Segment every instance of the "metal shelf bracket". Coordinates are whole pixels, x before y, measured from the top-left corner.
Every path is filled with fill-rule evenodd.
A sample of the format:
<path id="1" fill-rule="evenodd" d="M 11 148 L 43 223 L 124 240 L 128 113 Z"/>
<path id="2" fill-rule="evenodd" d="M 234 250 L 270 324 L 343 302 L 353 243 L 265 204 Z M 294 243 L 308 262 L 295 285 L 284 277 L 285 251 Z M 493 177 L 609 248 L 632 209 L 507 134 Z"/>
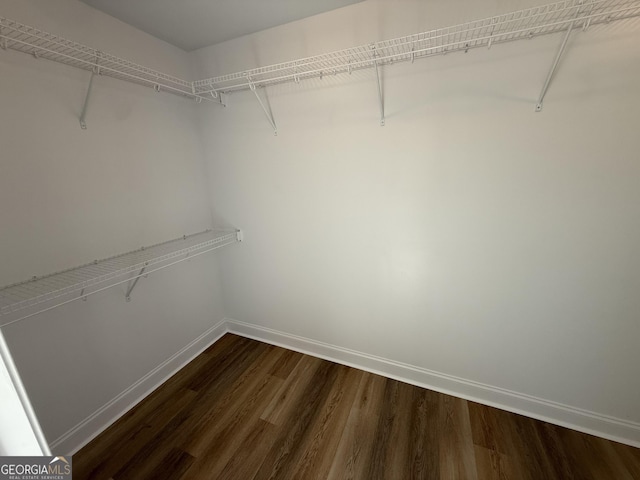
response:
<path id="1" fill-rule="evenodd" d="M 96 74 L 100 74 L 99 59 L 100 54 L 99 53 L 96 55 L 95 66 L 91 73 L 91 74 L 87 91 L 82 111 L 79 120 L 80 125 L 83 130 L 87 130 L 86 120 L 86 116 L 93 85 L 93 81 Z"/>
<path id="2" fill-rule="evenodd" d="M 376 75 L 378 95 L 380 112 L 380 125 L 385 127 L 384 99 L 380 67 L 377 58 L 378 56 L 375 45 L 371 45 L 371 48 L 373 51 L 374 62 Z"/>
<path id="3" fill-rule="evenodd" d="M 220 92 L 215 88 L 213 83 L 210 83 L 209 88 L 210 88 L 209 93 L 211 97 L 215 100 L 215 102 L 225 107 L 227 106 L 226 101 L 226 93 Z M 191 85 L 193 95 L 200 95 L 196 91 L 196 86 L 194 81 Z M 201 103 L 202 99 L 202 96 L 196 96 L 198 103 Z"/>
<path id="4" fill-rule="evenodd" d="M 563 55 L 574 27 L 575 22 L 573 21 L 569 23 L 569 24 L 560 46 L 557 52 L 550 70 L 547 76 L 541 92 L 537 100 L 535 111 L 540 112 L 543 107 L 543 101 L 552 80 Z M 576 19 L 580 14 L 580 8 L 576 13 Z M 589 19 L 585 22 L 584 27 L 587 28 Z M 579 7 L 583 2 L 579 2 Z"/>
<path id="5" fill-rule="evenodd" d="M 268 109 L 263 101 L 257 91 L 257 87 L 250 77 L 247 77 L 250 86 L 250 90 L 254 93 L 259 103 L 274 131 L 274 135 L 277 136 L 278 132 L 277 131 L 277 126 L 274 119 L 270 106 Z M 266 89 L 265 91 L 265 99 L 266 97 Z M 268 105 L 268 97 L 266 101 Z"/>
<path id="6" fill-rule="evenodd" d="M 83 107 L 79 120 L 80 125 L 83 130 L 87 130 L 86 120 L 86 116 L 89 102 L 93 84 L 95 74 L 93 71 L 91 74 L 87 91 Z"/>
<path id="7" fill-rule="evenodd" d="M 127 291 L 125 295 L 127 303 L 131 301 L 131 294 L 141 277 L 144 275 L 147 265 L 145 265 L 145 266 L 141 268 L 140 272 L 133 278 L 128 287 Z"/>

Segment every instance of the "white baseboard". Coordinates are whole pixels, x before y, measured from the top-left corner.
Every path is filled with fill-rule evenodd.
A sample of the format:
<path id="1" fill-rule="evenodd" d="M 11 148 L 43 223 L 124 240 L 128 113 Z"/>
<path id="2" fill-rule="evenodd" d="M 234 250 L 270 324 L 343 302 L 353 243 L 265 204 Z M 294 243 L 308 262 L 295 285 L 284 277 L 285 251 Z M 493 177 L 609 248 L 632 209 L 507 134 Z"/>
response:
<path id="1" fill-rule="evenodd" d="M 229 332 L 314 356 L 436 391 L 505 410 L 636 447 L 640 447 L 640 424 L 528 395 L 437 372 L 298 336 L 256 325 L 242 322 L 227 318 L 226 325 Z"/>
<path id="2" fill-rule="evenodd" d="M 437 372 L 403 363 L 259 326 L 227 318 L 211 328 L 88 417 L 51 443 L 51 450 L 61 454 L 73 454 L 102 432 L 203 351 L 228 332 L 300 352 L 422 387 L 541 420 L 640 448 L 640 424 L 589 411 L 528 395 Z"/>
<path id="3" fill-rule="evenodd" d="M 147 396 L 168 379 L 221 337 L 227 332 L 226 322 L 223 320 L 205 332 L 106 404 L 50 444 L 50 449 L 58 454 L 70 455 L 74 454 Z"/>

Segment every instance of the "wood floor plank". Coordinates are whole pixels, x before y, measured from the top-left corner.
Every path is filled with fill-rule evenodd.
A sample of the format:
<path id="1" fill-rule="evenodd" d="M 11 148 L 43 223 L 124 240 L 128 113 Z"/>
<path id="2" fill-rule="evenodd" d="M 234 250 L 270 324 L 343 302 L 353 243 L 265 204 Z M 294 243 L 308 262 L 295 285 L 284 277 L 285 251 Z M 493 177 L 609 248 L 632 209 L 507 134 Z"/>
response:
<path id="1" fill-rule="evenodd" d="M 169 452 L 155 467 L 146 477 L 140 477 L 139 480 L 181 480 L 183 476 L 189 469 L 196 459 L 180 449 L 174 448 L 169 451 Z"/>
<path id="2" fill-rule="evenodd" d="M 545 422 L 531 421 L 537 433 L 537 435 L 544 450 L 545 456 L 557 478 L 564 480 L 579 480 L 575 477 L 573 468 L 569 459 L 566 454 L 564 446 L 562 441 L 558 434 L 558 428 Z"/>
<path id="3" fill-rule="evenodd" d="M 234 345 L 218 355 L 210 356 L 209 361 L 202 370 L 207 371 L 206 375 L 195 376 L 188 385 L 189 389 L 200 392 L 211 391 L 215 396 L 219 390 L 231 380 L 235 379 L 236 373 L 242 370 L 247 362 L 252 358 L 261 353 L 267 347 L 263 344 L 256 346 L 246 339 L 239 339 Z M 256 352 L 258 348 L 260 352 Z"/>
<path id="4" fill-rule="evenodd" d="M 108 456 L 101 456 L 99 460 L 94 460 L 89 456 L 82 456 L 76 461 L 74 456 L 73 471 L 74 477 L 96 480 L 110 479 L 126 462 L 128 462 L 153 439 L 165 425 L 190 404 L 197 394 L 190 390 L 175 391 L 171 402 L 163 408 L 155 408 L 152 415 L 144 416 L 136 426 L 129 426 L 126 422 L 109 433 L 109 437 L 116 440 L 108 442 L 108 447 L 101 447 L 99 443 L 87 447 L 93 449 L 104 448 L 112 454 Z"/>
<path id="5" fill-rule="evenodd" d="M 640 449 L 614 442 L 611 442 L 612 447 L 616 450 L 619 459 L 634 479 L 640 479 Z"/>
<path id="6" fill-rule="evenodd" d="M 462 479 L 477 480 L 477 474 L 475 458 L 475 451 L 473 443 L 467 401 L 459 398 L 443 395 L 441 399 L 440 413 L 440 426 L 439 431 L 440 435 L 439 450 L 440 478 L 444 480 Z"/>
<path id="7" fill-rule="evenodd" d="M 522 478 L 518 472 L 517 474 L 511 458 L 507 455 L 494 450 L 477 445 L 474 445 L 477 475 L 480 480 L 519 480 Z"/>
<path id="8" fill-rule="evenodd" d="M 275 425 L 279 425 L 286 421 L 291 414 L 293 409 L 299 402 L 301 397 L 305 391 L 304 387 L 315 374 L 319 367 L 323 364 L 322 360 L 314 357 L 304 356 L 292 370 L 281 387 L 281 389 L 266 408 L 261 417 L 262 419 Z"/>
<path id="9" fill-rule="evenodd" d="M 536 421 L 532 419 L 519 415 L 515 415 L 511 417 L 510 425 L 512 430 L 510 450 L 509 453 L 517 463 L 523 479 L 533 480 L 537 480 L 542 477 L 550 480 L 554 480 L 558 479 L 558 474 L 555 470 L 551 460 L 547 457 L 547 453 L 536 429 Z"/>
<path id="10" fill-rule="evenodd" d="M 468 401 L 468 405 L 472 434 L 473 444 L 504 454 L 511 452 L 513 439 L 512 422 L 510 417 L 512 414 L 492 407 L 488 407 L 477 403 Z"/>
<path id="11" fill-rule="evenodd" d="M 74 479 L 113 480 L 309 479 L 354 480 L 390 479 L 539 480 L 621 480 L 640 479 L 640 450 L 443 394 L 234 335 L 225 335 L 74 456 Z"/>
<path id="12" fill-rule="evenodd" d="M 156 468 L 158 464 L 162 463 L 173 447 L 171 440 L 179 426 L 183 424 L 185 420 L 190 417 L 192 408 L 195 406 L 196 399 L 194 399 L 174 417 L 161 429 L 159 433 L 146 443 L 143 448 L 138 451 L 111 476 L 116 480 L 137 480 L 148 477 L 151 472 Z"/>
<path id="13" fill-rule="evenodd" d="M 591 480 L 608 479 L 632 480 L 634 478 L 625 465 L 621 462 L 612 445 L 614 443 L 589 435 L 583 434 L 567 429 L 560 429 L 559 434 L 563 442 L 568 448 L 568 454 L 572 460 L 572 466 L 579 472 L 577 477 Z"/>
<path id="14" fill-rule="evenodd" d="M 250 391 L 250 395 L 244 398 L 224 416 L 220 416 L 216 422 L 210 425 L 206 433 L 199 440 L 198 454 L 197 461 L 191 470 L 185 474 L 184 480 L 204 478 L 216 478 L 237 451 L 241 449 L 248 436 L 252 434 L 254 427 L 260 420 L 260 413 L 278 390 L 283 380 L 273 376 L 268 375 L 261 378 L 259 383 L 254 390 Z"/>
<path id="15" fill-rule="evenodd" d="M 234 348 L 240 341 L 243 337 L 233 334 L 227 333 L 206 349 L 205 349 L 203 353 L 210 356 L 217 356 L 223 353 L 230 348 Z"/>
<path id="16" fill-rule="evenodd" d="M 329 472 L 328 479 L 335 480 L 352 480 L 365 478 L 365 472 L 368 468 L 372 450 L 373 450 L 378 419 L 378 410 L 383 401 L 387 379 L 370 373 L 363 373 L 354 402 Z"/>
<path id="17" fill-rule="evenodd" d="M 287 379 L 295 367 L 300 361 L 304 355 L 298 352 L 290 350 L 286 350 L 282 356 L 276 364 L 271 370 L 269 374 L 283 379 Z"/>
<path id="18" fill-rule="evenodd" d="M 354 401 L 363 372 L 343 366 L 338 366 L 338 376 L 332 387 L 331 393 L 320 410 L 320 414 L 310 429 L 313 433 L 303 447 L 304 452 L 292 472 L 292 478 L 306 479 L 311 478 L 326 478 L 331 468 L 333 458 L 346 424 L 348 416 Z"/>
<path id="19" fill-rule="evenodd" d="M 639 477 L 633 475 L 622 460 L 617 451 L 614 447 L 613 443 L 604 439 L 591 436 L 589 439 L 595 443 L 594 449 L 602 462 L 608 466 L 614 478 L 622 480 L 638 480 Z"/>
<path id="20" fill-rule="evenodd" d="M 259 469 L 277 436 L 278 431 L 278 427 L 270 423 L 258 418 L 247 435 L 241 443 L 241 445 L 223 467 L 216 479 L 221 480 L 253 479 L 258 469 Z"/>
<path id="21" fill-rule="evenodd" d="M 254 476 L 254 480 L 259 480 L 285 478 L 291 478 L 291 472 L 295 467 L 302 453 L 300 446 L 312 433 L 308 427 L 312 424 L 319 412 L 319 408 L 329 395 L 339 371 L 339 365 L 329 362 L 323 361 L 315 371 L 313 377 L 308 379 L 300 396 L 295 408 L 296 415 L 290 416 L 287 422 L 282 425 L 281 432 L 275 440 L 271 449 L 267 454 L 264 461 Z"/>
<path id="22" fill-rule="evenodd" d="M 408 456 L 407 460 L 410 470 L 408 478 L 414 479 L 435 480 L 440 479 L 439 456 L 439 429 L 440 409 L 439 394 L 430 390 L 412 387 L 412 404 L 410 408 L 410 416 L 408 428 L 410 433 Z"/>
<path id="23" fill-rule="evenodd" d="M 525 417 L 468 401 L 474 444 L 487 449 L 494 466 L 499 465 L 508 461 L 510 470 L 519 478 L 535 480 L 542 474 L 547 478 L 558 478 L 570 480 L 574 477 L 569 461 L 564 452 L 563 445 L 552 426 L 541 422 L 537 422 Z"/>
<path id="24" fill-rule="evenodd" d="M 378 424 L 374 436 L 374 445 L 370 460 L 366 478 L 377 479 L 408 478 L 410 474 L 409 453 L 409 436 L 412 428 L 404 420 L 409 418 L 405 413 L 410 411 L 412 398 L 410 385 L 394 380 L 388 379 L 385 386 L 385 391 L 382 404 L 379 410 Z"/>
<path id="25" fill-rule="evenodd" d="M 179 447 L 196 457 L 200 456 L 204 449 L 210 449 L 209 445 L 220 432 L 228 427 L 229 423 L 236 422 L 242 417 L 242 411 L 246 412 L 251 410 L 256 402 L 266 396 L 269 400 L 273 395 L 272 390 L 280 385 L 283 381 L 267 374 L 267 373 L 284 352 L 267 349 L 246 366 L 242 374 L 237 377 L 235 382 L 230 383 L 225 387 L 219 387 L 217 392 L 217 400 L 213 402 L 207 400 L 211 395 L 205 392 L 201 398 L 203 402 L 196 424 L 190 426 L 189 435 Z M 258 408 L 265 408 L 262 401 Z"/>
<path id="26" fill-rule="evenodd" d="M 200 355 L 181 370 L 179 374 L 172 377 L 157 389 L 135 408 L 129 411 L 112 426 L 106 430 L 85 447 L 86 451 L 98 452 L 103 451 L 119 451 L 129 438 L 137 437 L 140 430 L 156 422 L 155 418 L 159 416 L 165 416 L 173 410 L 163 408 L 170 402 L 174 404 L 177 398 L 182 396 L 182 392 L 194 392 L 185 386 L 195 376 L 201 373 L 203 368 L 211 358 L 207 355 Z M 74 474 L 78 475 L 80 471 L 84 477 L 91 471 L 96 470 L 97 460 L 90 455 L 81 455 L 74 464 Z M 135 452 L 132 446 L 126 450 L 128 457 L 132 456 Z M 188 396 L 193 394 L 184 393 Z M 94 478 L 104 478 L 98 476 Z"/>
<path id="27" fill-rule="evenodd" d="M 153 469 L 154 465 L 162 460 L 174 446 L 181 446 L 183 442 L 192 437 L 193 431 L 202 424 L 202 419 L 210 409 L 215 409 L 218 401 L 224 398 L 224 394 L 242 374 L 269 347 L 264 344 L 254 344 L 250 341 L 240 338 L 237 342 L 238 347 L 231 349 L 224 355 L 219 357 L 219 369 L 210 364 L 206 365 L 206 372 L 209 379 L 198 381 L 196 385 L 188 384 L 201 390 L 197 396 L 156 435 L 153 440 L 131 458 L 114 476 L 115 480 L 130 479 L 134 480 L 145 476 Z M 203 398 L 209 400 L 203 403 Z"/>

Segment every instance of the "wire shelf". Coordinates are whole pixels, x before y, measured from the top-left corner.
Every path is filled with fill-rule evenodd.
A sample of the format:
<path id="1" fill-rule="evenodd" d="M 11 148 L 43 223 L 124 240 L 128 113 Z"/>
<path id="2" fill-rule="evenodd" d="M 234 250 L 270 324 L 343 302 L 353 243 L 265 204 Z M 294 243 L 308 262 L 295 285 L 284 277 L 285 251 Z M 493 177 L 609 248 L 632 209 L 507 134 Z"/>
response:
<path id="1" fill-rule="evenodd" d="M 146 86 L 151 87 L 158 91 L 164 91 L 195 100 L 199 102 L 203 100 L 216 101 L 211 95 L 203 96 L 194 92 L 193 83 L 149 68 L 61 37 L 37 29 L 6 18 L 0 17 L 0 46 L 4 49 L 10 49 L 33 55 L 37 58 L 44 58 L 78 68 Z"/>
<path id="2" fill-rule="evenodd" d="M 379 42 L 306 58 L 201 80 L 194 82 L 195 92 L 202 95 L 218 92 L 227 93 L 282 83 L 295 82 L 305 79 L 348 73 L 356 70 L 391 64 L 395 62 L 411 61 L 420 58 L 483 47 L 490 48 L 493 44 L 514 41 L 564 31 L 570 26 L 586 29 L 591 25 L 610 22 L 640 16 L 640 0 L 568 0 L 561 2 L 523 10 L 472 22 Z"/>
<path id="3" fill-rule="evenodd" d="M 640 0 L 567 0 L 560 2 L 532 8 L 453 26 L 310 57 L 191 82 L 165 74 L 78 43 L 0 16 L 0 46 L 112 77 L 147 86 L 201 102 L 203 100 L 223 104 L 219 93 L 227 94 L 238 91 L 313 78 L 320 78 L 324 75 L 334 75 L 437 55 L 483 47 L 490 48 L 494 44 L 519 40 L 564 31 L 570 26 L 586 29 L 591 25 L 605 23 L 640 16 Z"/>
<path id="4" fill-rule="evenodd" d="M 30 280 L 0 288 L 0 328 L 37 314 L 117 285 L 133 281 L 137 278 L 241 240 L 241 232 L 236 230 L 209 230 L 140 249 L 41 277 L 35 277 Z"/>

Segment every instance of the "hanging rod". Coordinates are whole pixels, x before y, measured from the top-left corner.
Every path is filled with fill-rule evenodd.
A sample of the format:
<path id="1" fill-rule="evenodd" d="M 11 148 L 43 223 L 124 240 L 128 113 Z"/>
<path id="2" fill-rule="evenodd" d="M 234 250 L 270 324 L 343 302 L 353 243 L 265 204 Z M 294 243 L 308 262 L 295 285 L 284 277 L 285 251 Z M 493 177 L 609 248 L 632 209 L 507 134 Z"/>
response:
<path id="1" fill-rule="evenodd" d="M 140 277 L 233 243 L 242 241 L 242 232 L 238 230 L 207 230 L 196 234 L 188 235 L 165 242 L 69 269 L 0 288 L 0 328 L 73 301 L 78 300 L 112 287 L 131 282 L 127 292 L 127 298 Z"/>
<path id="2" fill-rule="evenodd" d="M 471 49 L 483 47 L 490 48 L 493 44 L 513 41 L 566 31 L 570 24 L 577 28 L 640 16 L 640 0 L 568 0 L 475 21 L 394 39 L 376 42 L 343 50 L 205 79 L 194 82 L 195 92 L 203 96 L 214 91 L 228 93 L 250 89 L 252 84 L 259 87 L 292 82 L 298 83 L 300 80 L 347 73 L 360 69 L 375 68 L 384 65 L 453 52 L 466 52 Z"/>

